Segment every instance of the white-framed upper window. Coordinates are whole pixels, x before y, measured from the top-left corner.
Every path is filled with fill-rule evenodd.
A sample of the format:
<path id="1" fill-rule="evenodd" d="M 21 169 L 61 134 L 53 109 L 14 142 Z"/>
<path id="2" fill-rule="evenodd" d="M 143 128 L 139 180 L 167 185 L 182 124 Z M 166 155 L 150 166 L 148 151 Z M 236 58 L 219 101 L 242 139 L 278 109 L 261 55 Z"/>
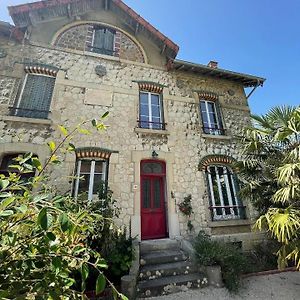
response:
<path id="1" fill-rule="evenodd" d="M 206 170 L 209 192 L 211 204 L 210 208 L 212 213 L 212 219 L 217 220 L 236 219 L 245 218 L 245 208 L 240 202 L 237 196 L 237 184 L 236 179 L 233 172 L 227 166 L 219 165 L 209 165 Z"/>
<path id="2" fill-rule="evenodd" d="M 47 119 L 49 113 L 55 82 L 55 77 L 47 75 L 41 74 L 29 74 L 27 73 L 25 77 L 19 97 L 16 102 L 15 106 L 11 108 L 11 114 L 16 116 L 23 117 L 34 118 Z"/>
<path id="3" fill-rule="evenodd" d="M 224 130 L 223 128 L 221 116 L 219 110 L 218 112 L 217 104 L 213 101 L 203 99 L 201 100 L 200 101 L 200 109 L 202 121 L 203 128 L 203 132 L 207 134 L 218 135 L 224 135 Z"/>
<path id="4" fill-rule="evenodd" d="M 93 195 L 98 194 L 99 190 L 105 188 L 105 184 L 107 180 L 107 160 L 83 159 L 78 159 L 76 166 L 76 175 L 74 185 L 74 197 L 76 198 L 81 193 L 88 193 L 88 200 L 93 200 Z"/>
<path id="5" fill-rule="evenodd" d="M 161 94 L 154 93 L 145 91 L 140 91 L 139 100 L 139 126 L 140 128 L 144 128 L 160 130 L 164 130 L 165 128 L 165 124 L 163 118 L 163 110 L 162 103 Z"/>
<path id="6" fill-rule="evenodd" d="M 114 54 L 115 35 L 116 31 L 112 29 L 99 26 L 94 26 L 93 33 L 92 41 L 91 52 L 113 56 Z"/>

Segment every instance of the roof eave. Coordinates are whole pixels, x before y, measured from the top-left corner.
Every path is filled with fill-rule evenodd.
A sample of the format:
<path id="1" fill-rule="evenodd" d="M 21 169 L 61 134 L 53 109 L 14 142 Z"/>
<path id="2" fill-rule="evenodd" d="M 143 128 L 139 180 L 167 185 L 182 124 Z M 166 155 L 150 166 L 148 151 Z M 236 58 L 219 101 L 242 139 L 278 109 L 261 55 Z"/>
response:
<path id="1" fill-rule="evenodd" d="M 229 80 L 241 83 L 244 87 L 263 86 L 263 84 L 266 79 L 264 78 L 251 75 L 247 74 L 240 73 L 227 70 L 218 68 L 212 68 L 205 65 L 175 59 L 173 62 L 173 69 L 177 70 L 194 72 L 203 75 L 218 78 Z"/>

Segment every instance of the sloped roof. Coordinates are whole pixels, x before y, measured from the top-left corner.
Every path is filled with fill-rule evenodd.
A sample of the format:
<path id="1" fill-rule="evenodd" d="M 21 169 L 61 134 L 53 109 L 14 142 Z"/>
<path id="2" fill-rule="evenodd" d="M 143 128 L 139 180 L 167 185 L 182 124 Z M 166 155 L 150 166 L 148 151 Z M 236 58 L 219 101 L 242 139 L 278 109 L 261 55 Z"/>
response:
<path id="1" fill-rule="evenodd" d="M 177 59 L 172 61 L 169 65 L 169 69 L 181 71 L 190 72 L 211 77 L 225 79 L 241 83 L 244 87 L 263 86 L 263 84 L 266 79 L 264 78 L 251 75 L 247 74 L 240 73 L 227 70 L 218 68 L 213 68 L 206 65 L 198 64 Z"/>
<path id="2" fill-rule="evenodd" d="M 108 9 L 113 11 L 120 15 L 126 24 L 136 32 L 143 32 L 160 47 L 161 51 L 171 58 L 175 58 L 179 50 L 179 46 L 177 45 L 129 7 L 122 0 L 45 0 L 36 2 L 23 4 L 24 5 L 10 6 L 8 7 L 9 13 L 17 27 L 26 27 L 32 24 L 37 24 L 46 20 L 50 20 L 56 17 L 61 17 L 66 16 L 70 17 L 83 14 L 89 11 L 93 11 L 101 9 Z"/>

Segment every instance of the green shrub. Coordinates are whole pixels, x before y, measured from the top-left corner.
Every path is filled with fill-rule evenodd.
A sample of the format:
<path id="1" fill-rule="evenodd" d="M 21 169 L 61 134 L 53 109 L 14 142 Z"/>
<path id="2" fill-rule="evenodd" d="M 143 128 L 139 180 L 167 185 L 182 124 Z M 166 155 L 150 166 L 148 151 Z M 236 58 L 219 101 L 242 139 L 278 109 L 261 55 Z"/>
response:
<path id="1" fill-rule="evenodd" d="M 220 265 L 221 267 L 224 284 L 229 291 L 236 292 L 240 286 L 240 275 L 248 268 L 248 264 L 246 256 L 242 252 L 236 244 L 212 240 L 208 235 L 201 231 L 196 238 L 194 244 L 194 248 L 196 252 L 196 256 L 197 260 L 200 265 L 207 266 Z"/>

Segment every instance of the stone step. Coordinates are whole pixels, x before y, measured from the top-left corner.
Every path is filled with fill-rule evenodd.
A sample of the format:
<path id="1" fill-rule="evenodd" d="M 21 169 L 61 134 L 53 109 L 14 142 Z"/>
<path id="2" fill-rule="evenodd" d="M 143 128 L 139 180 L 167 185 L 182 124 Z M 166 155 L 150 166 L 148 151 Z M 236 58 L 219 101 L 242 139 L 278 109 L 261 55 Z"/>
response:
<path id="1" fill-rule="evenodd" d="M 154 251 L 167 250 L 172 250 L 179 249 L 179 244 L 176 240 L 166 239 L 159 239 L 155 240 L 151 240 L 143 241 L 140 243 L 140 249 L 141 253 L 145 253 Z"/>
<path id="2" fill-rule="evenodd" d="M 154 251 L 150 253 L 143 254 L 141 255 L 140 264 L 142 266 L 149 265 L 166 263 L 170 263 L 179 261 L 183 261 L 187 259 L 187 257 L 182 251 L 178 250 L 165 250 L 161 251 Z"/>
<path id="3" fill-rule="evenodd" d="M 147 265 L 140 268 L 140 272 L 139 276 L 140 280 L 144 280 L 157 278 L 176 275 L 181 275 L 195 273 L 197 272 L 198 268 L 196 264 L 188 261 L 178 261 L 180 262 L 176 262 L 161 264 Z"/>
<path id="4" fill-rule="evenodd" d="M 150 280 L 144 281 L 140 281 L 137 286 L 137 292 L 140 297 L 146 297 L 162 295 L 173 293 L 181 291 L 185 291 L 191 288 L 199 288 L 204 287 L 208 285 L 207 280 L 202 273 L 194 273 L 193 274 L 172 276 L 164 277 L 157 279 Z"/>

